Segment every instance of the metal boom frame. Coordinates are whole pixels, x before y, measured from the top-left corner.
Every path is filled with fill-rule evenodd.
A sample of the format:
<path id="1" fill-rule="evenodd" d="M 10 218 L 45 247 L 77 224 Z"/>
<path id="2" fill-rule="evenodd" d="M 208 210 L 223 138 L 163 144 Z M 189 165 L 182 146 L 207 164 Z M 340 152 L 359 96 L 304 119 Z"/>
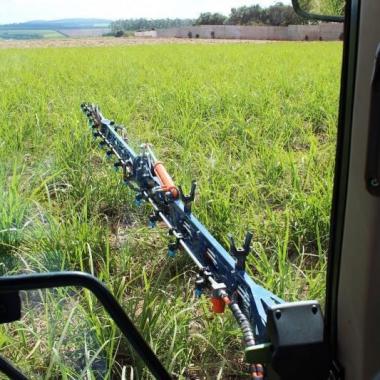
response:
<path id="1" fill-rule="evenodd" d="M 229 235 L 230 245 L 229 252 L 218 242 L 192 212 L 192 204 L 195 195 L 196 181 L 192 182 L 190 194 L 186 196 L 181 187 L 177 188 L 162 163 L 157 159 L 149 144 L 142 144 L 140 155 L 135 152 L 124 135 L 124 127 L 104 117 L 96 105 L 83 103 L 81 107 L 86 116 L 94 137 L 101 140 L 100 146 L 106 148 L 108 157 L 117 157 L 113 167 L 122 169 L 124 183 L 137 192 L 135 200 L 138 205 L 144 201 L 150 203 L 153 209 L 148 222 L 153 227 L 158 220 L 165 223 L 173 239 L 168 248 L 168 255 L 174 257 L 177 249 L 182 248 L 198 268 L 198 273 L 195 283 L 195 291 L 199 296 L 206 287 L 212 295 L 213 312 L 224 312 L 225 306 L 229 306 L 242 331 L 245 345 L 245 360 L 255 366 L 257 372 L 254 378 L 262 378 L 261 370 L 262 366 L 256 363 L 271 364 L 278 373 L 285 373 L 281 367 L 285 347 L 297 347 L 302 358 L 302 350 L 310 354 L 309 345 L 313 346 L 315 357 L 305 359 L 303 363 L 293 365 L 293 374 L 305 365 L 308 373 L 313 366 L 312 362 L 319 362 L 319 368 L 315 370 L 317 375 L 325 370 L 325 365 L 321 365 L 319 358 L 324 357 L 322 362 L 326 362 L 323 332 L 323 318 L 317 301 L 286 303 L 276 295 L 256 283 L 245 271 L 246 260 L 249 253 L 253 234 L 248 231 L 242 248 L 236 248 L 233 237 Z M 286 335 L 292 332 L 299 337 L 290 338 Z"/>
<path id="2" fill-rule="evenodd" d="M 245 261 L 249 253 L 252 234 L 247 233 L 243 249 L 236 249 L 232 236 L 228 236 L 231 242 L 230 254 L 223 247 L 194 215 L 191 209 L 191 204 L 194 199 L 195 185 L 193 180 L 191 195 L 186 197 L 179 186 L 179 196 L 175 197 L 170 191 L 162 190 L 163 185 L 154 171 L 154 164 L 157 160 L 149 146 L 145 144 L 141 145 L 142 152 L 139 156 L 118 132 L 124 127 L 116 125 L 114 121 L 106 119 L 95 105 L 83 104 L 82 108 L 86 114 L 95 137 L 103 139 L 100 145 L 108 148 L 107 155 L 114 155 L 117 159 L 114 165 L 122 168 L 124 176 L 124 182 L 137 192 L 136 203 L 146 201 L 150 203 L 154 211 L 150 218 L 150 224 L 152 228 L 158 220 L 164 221 L 170 232 L 177 242 L 169 246 L 169 254 L 173 256 L 178 247 L 182 247 L 199 269 L 199 278 L 204 278 L 204 282 L 199 282 L 206 288 L 208 284 L 217 295 L 221 291 L 225 291 L 231 300 L 236 293 L 239 304 L 250 322 L 257 342 L 262 343 L 267 342 L 266 326 L 267 310 L 284 302 L 280 298 L 256 283 L 252 279 L 245 271 Z"/>

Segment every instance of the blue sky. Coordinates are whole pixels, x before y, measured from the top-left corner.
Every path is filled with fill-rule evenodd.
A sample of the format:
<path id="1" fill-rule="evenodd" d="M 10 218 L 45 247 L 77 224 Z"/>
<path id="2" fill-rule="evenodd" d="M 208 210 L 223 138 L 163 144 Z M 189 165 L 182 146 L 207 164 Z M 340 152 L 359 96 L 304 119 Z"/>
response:
<path id="1" fill-rule="evenodd" d="M 198 16 L 200 12 L 217 12 L 228 14 L 230 8 L 258 3 L 263 6 L 267 6 L 277 2 L 274 0 L 256 0 L 251 1 L 243 0 L 184 0 L 180 1 L 170 0 L 59 0 L 0 0 L 0 24 L 33 20 L 49 20 L 54 19 L 84 17 L 106 18 L 111 19 L 144 17 L 151 18 L 163 18 L 167 17 L 172 18 L 178 17 L 183 18 L 187 17 L 194 18 Z M 282 1 L 287 4 L 290 1 Z"/>

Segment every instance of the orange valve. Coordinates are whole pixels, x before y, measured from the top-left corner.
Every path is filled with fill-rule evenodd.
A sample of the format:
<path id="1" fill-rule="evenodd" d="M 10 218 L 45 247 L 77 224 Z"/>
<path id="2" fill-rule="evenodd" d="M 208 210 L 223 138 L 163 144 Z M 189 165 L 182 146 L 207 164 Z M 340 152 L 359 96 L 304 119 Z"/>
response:
<path id="1" fill-rule="evenodd" d="M 251 378 L 254 380 L 263 380 L 264 376 L 264 370 L 262 365 L 260 364 L 253 364 L 251 367 Z"/>
<path id="2" fill-rule="evenodd" d="M 225 305 L 226 305 L 224 301 L 221 297 L 215 297 L 215 296 L 211 298 L 212 306 L 212 311 L 215 313 L 224 313 L 225 309 Z"/>
<path id="3" fill-rule="evenodd" d="M 231 301 L 229 297 L 227 296 L 229 295 L 224 295 L 222 296 L 221 297 L 221 298 L 224 302 L 226 305 L 230 305 L 231 303 Z"/>
<path id="4" fill-rule="evenodd" d="M 178 189 L 175 185 L 173 180 L 167 171 L 162 162 L 158 161 L 156 162 L 155 162 L 153 167 L 155 173 L 161 182 L 162 188 L 165 192 L 170 192 L 173 198 L 176 199 L 179 197 L 179 193 Z"/>

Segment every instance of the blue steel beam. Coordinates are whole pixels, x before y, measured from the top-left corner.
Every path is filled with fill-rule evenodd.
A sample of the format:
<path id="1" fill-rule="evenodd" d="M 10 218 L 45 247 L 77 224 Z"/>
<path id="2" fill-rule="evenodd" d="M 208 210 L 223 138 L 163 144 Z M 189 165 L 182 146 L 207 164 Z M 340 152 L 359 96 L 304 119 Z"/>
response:
<path id="1" fill-rule="evenodd" d="M 108 154 L 114 154 L 117 160 L 114 166 L 120 166 L 123 170 L 125 182 L 137 192 L 136 201 L 147 201 L 152 205 L 154 213 L 151 217 L 151 222 L 162 220 L 167 226 L 175 242 L 171 247 L 171 252 L 180 247 L 184 249 L 199 269 L 198 283 L 205 287 L 206 283 L 215 295 L 232 300 L 238 310 L 240 309 L 248 321 L 254 337 L 250 342 L 256 344 L 268 343 L 268 338 L 266 332 L 267 310 L 285 302 L 281 299 L 255 282 L 244 270 L 244 263 L 249 247 L 244 250 L 230 250 L 231 253 L 240 253 L 242 261 L 237 257 L 233 257 L 212 235 L 207 229 L 192 213 L 189 200 L 180 192 L 182 200 L 173 198 L 172 194 L 159 190 L 163 187 L 160 178 L 155 174 L 154 167 L 155 157 L 147 145 L 143 145 L 141 154 L 137 154 L 128 143 L 127 139 L 118 133 L 122 128 L 104 117 L 96 105 L 82 104 L 82 110 L 86 114 L 95 137 L 101 138 L 102 144 L 109 149 Z M 243 331 L 247 330 L 247 324 L 242 323 L 242 315 L 233 313 L 239 321 Z"/>

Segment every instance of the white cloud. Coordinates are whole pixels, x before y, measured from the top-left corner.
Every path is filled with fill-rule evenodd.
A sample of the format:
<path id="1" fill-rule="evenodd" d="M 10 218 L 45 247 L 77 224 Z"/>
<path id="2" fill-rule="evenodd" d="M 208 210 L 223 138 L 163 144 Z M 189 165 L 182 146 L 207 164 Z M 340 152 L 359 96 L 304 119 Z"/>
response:
<path id="1" fill-rule="evenodd" d="M 276 2 L 276 0 L 256 0 L 251 1 L 243 0 L 190 0 L 186 1 L 166 0 L 52 0 L 0 0 L 0 23 L 20 22 L 29 20 L 54 19 L 83 17 L 90 18 L 94 17 L 114 19 L 143 17 L 152 18 L 172 18 L 176 17 L 183 18 L 195 18 L 202 12 L 219 12 L 228 15 L 231 8 L 243 5 L 249 5 L 257 3 L 263 6 L 267 6 Z"/>

